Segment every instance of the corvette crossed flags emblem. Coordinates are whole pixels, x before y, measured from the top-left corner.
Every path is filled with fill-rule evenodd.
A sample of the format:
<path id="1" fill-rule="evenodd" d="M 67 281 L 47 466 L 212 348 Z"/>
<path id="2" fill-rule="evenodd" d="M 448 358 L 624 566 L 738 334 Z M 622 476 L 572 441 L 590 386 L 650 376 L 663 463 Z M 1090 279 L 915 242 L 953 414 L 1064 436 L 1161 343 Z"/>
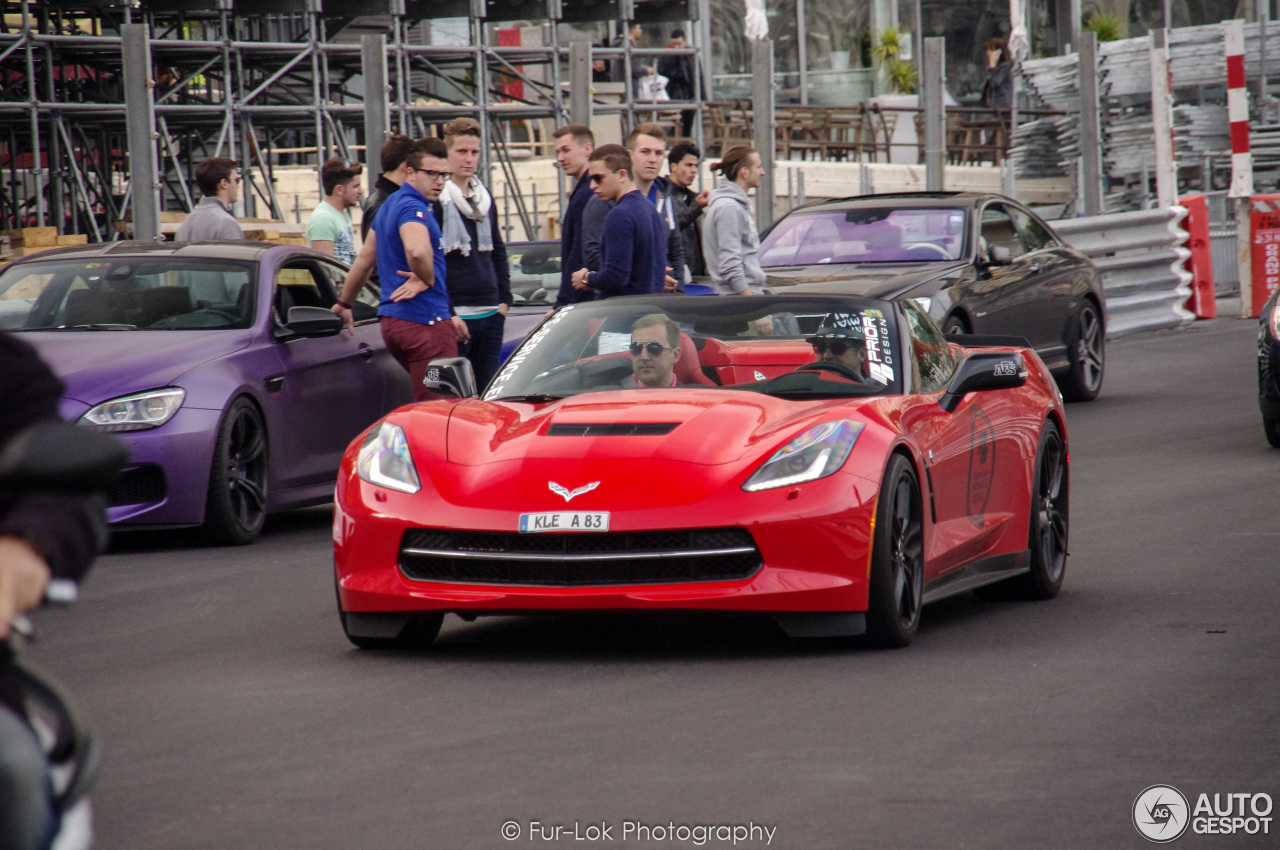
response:
<path id="1" fill-rule="evenodd" d="M 600 481 L 593 482 L 573 490 L 572 491 L 555 482 L 549 480 L 548 485 L 551 491 L 561 496 L 565 499 L 566 503 L 578 496 L 594 490 L 600 485 Z"/>

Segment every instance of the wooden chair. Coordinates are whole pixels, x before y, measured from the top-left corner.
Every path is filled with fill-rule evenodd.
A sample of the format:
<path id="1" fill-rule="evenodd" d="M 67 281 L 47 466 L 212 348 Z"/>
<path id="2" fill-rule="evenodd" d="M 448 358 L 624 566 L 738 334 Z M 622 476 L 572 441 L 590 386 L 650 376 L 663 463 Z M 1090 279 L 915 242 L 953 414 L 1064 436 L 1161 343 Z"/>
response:
<path id="1" fill-rule="evenodd" d="M 852 108 L 833 108 L 829 111 L 827 129 L 829 139 L 827 143 L 825 156 L 834 160 L 843 161 L 847 159 L 860 160 L 868 146 L 867 133 L 868 129 L 867 112 L 864 106 L 860 105 Z"/>

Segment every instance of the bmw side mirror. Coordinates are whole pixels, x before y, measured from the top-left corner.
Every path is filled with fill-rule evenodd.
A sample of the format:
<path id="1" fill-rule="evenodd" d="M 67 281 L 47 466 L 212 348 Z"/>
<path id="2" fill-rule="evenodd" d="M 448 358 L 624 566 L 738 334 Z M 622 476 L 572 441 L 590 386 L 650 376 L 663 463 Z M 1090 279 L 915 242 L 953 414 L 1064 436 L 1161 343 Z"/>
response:
<path id="1" fill-rule="evenodd" d="M 973 352 L 960 365 L 947 388 L 939 400 L 940 406 L 949 413 L 954 411 L 965 395 L 972 392 L 1016 388 L 1024 385 L 1028 374 L 1023 357 L 1020 353 L 1000 352 Z"/>
<path id="2" fill-rule="evenodd" d="M 289 309 L 288 320 L 283 328 L 291 335 L 306 337 L 324 337 L 338 334 L 344 326 L 343 318 L 326 308 L 306 306 L 296 306 Z"/>
<path id="3" fill-rule="evenodd" d="M 443 395 L 453 396 L 462 399 L 479 397 L 473 367 L 469 360 L 463 357 L 434 359 L 428 364 L 423 383 L 428 390 Z"/>

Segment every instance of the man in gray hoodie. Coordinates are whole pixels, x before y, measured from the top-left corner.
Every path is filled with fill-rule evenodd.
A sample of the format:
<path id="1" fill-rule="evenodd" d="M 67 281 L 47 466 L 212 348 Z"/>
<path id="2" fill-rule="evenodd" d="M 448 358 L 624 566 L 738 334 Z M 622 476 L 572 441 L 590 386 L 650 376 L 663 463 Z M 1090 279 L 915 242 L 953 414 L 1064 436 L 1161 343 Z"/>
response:
<path id="1" fill-rule="evenodd" d="M 765 274 L 758 260 L 759 237 L 751 212 L 751 203 L 748 191 L 759 186 L 764 174 L 760 156 L 750 146 L 737 146 L 726 152 L 721 162 L 711 165 L 711 171 L 721 171 L 722 176 L 712 193 L 704 215 L 703 234 L 703 250 L 707 272 L 722 295 L 767 295 Z"/>

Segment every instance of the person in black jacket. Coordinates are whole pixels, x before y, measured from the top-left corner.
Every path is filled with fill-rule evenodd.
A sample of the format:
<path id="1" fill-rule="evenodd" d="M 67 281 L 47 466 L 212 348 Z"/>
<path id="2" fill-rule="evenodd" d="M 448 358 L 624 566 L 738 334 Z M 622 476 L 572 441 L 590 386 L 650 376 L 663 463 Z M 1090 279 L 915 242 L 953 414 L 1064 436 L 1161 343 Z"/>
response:
<path id="1" fill-rule="evenodd" d="M 392 135 L 382 146 L 380 161 L 382 172 L 362 203 L 361 236 L 363 240 L 367 238 L 378 210 L 391 194 L 399 189 L 407 175 L 406 161 L 412 141 L 409 137 L 402 135 Z M 380 281 L 376 269 L 370 275 L 369 283 L 380 291 Z"/>
<path id="2" fill-rule="evenodd" d="M 472 118 L 457 118 L 445 125 L 444 134 L 452 175 L 433 207 L 441 227 L 449 295 L 455 313 L 465 321 L 470 335 L 469 340 L 459 344 L 459 354 L 472 362 L 478 388 L 485 388 L 499 368 L 506 314 L 512 301 L 508 255 L 500 234 L 493 197 L 475 175 L 480 157 L 481 125 Z"/>
<path id="3" fill-rule="evenodd" d="M 692 54 L 664 56 L 657 61 L 657 73 L 667 78 L 666 91 L 672 101 L 692 101 L 695 95 L 694 63 Z M 690 138 L 696 112 L 690 108 L 681 112 L 681 135 L 685 138 Z M 672 32 L 668 48 L 683 49 L 687 46 L 684 30 L 676 28 Z"/>
<path id="4" fill-rule="evenodd" d="M 79 581 L 106 541 L 101 500 L 80 494 L 0 489 L 0 640 L 9 638 L 13 616 L 40 606 L 51 578 Z M 11 700 L 0 678 L 0 846 L 19 848 L 47 847 L 58 824 L 52 806 L 46 760 L 30 727 L 7 705 Z M 19 433 L 38 422 L 58 420 L 62 385 L 31 347 L 9 334 L 0 331 L 0 392 L 6 403 L 0 407 L 0 447 Z"/>
<path id="5" fill-rule="evenodd" d="M 698 175 L 701 153 L 698 147 L 691 142 L 681 142 L 673 147 L 668 155 L 670 198 L 674 206 L 677 226 L 683 241 L 685 258 L 690 277 L 702 277 L 707 274 L 702 250 L 701 221 L 704 209 L 709 202 L 709 189 L 698 193 L 691 188 Z"/>
<path id="6" fill-rule="evenodd" d="M 569 124 L 554 131 L 556 160 L 567 176 L 576 179 L 561 221 L 561 262 L 562 270 L 560 288 L 555 301 L 555 309 L 590 298 L 583 292 L 572 287 L 571 274 L 585 265 L 583 238 L 583 212 L 594 197 L 587 178 L 588 159 L 594 149 L 594 135 L 590 128 L 581 124 Z"/>

